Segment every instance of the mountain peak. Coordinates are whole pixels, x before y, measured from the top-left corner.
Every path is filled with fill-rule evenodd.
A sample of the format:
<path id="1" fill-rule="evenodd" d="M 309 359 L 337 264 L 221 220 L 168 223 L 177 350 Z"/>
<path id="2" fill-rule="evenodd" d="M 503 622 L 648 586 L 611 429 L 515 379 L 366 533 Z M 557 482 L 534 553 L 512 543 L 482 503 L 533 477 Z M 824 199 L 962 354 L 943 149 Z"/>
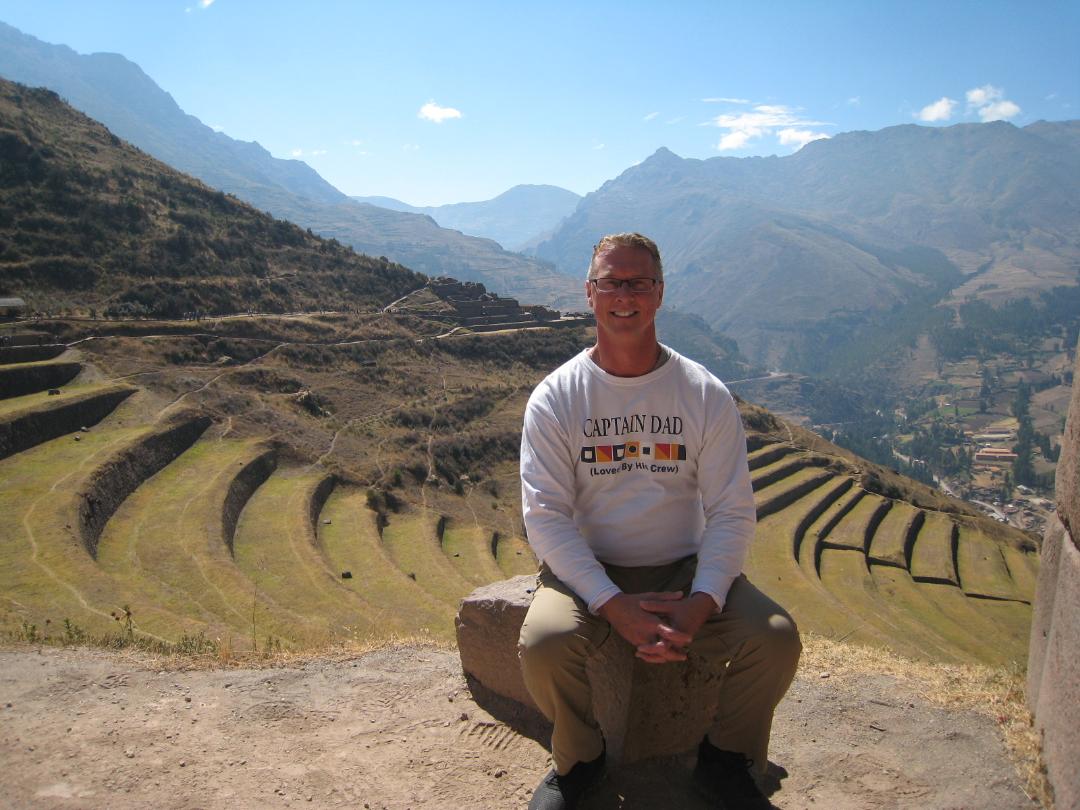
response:
<path id="1" fill-rule="evenodd" d="M 647 158 L 645 162 L 652 162 L 656 161 L 667 162 L 676 161 L 681 162 L 682 158 L 677 155 L 667 148 L 668 147 L 661 146 L 648 158 Z"/>

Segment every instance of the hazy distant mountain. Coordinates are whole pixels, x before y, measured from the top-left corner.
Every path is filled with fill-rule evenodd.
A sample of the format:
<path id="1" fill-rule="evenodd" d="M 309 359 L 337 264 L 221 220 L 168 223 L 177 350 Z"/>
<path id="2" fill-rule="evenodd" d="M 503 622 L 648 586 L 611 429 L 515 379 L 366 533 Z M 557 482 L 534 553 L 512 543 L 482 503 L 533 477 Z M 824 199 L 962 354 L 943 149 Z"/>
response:
<path id="1" fill-rule="evenodd" d="M 814 142 L 788 157 L 682 159 L 664 148 L 586 197 L 550 238 L 539 244 L 535 254 L 572 273 L 582 266 L 599 234 L 636 228 L 656 237 L 665 253 L 669 301 L 704 317 L 713 326 L 738 339 L 741 350 L 754 360 L 775 359 L 805 331 L 829 322 L 839 328 L 860 323 L 868 313 L 902 306 L 917 296 L 1006 298 L 1076 281 L 1080 261 L 1080 122 L 1040 122 L 1021 129 L 1003 122 L 936 128 L 907 125 L 874 132 L 853 132 Z"/>
<path id="2" fill-rule="evenodd" d="M 455 229 L 471 235 L 493 239 L 508 250 L 519 250 L 536 237 L 549 231 L 574 210 L 581 197 L 573 192 L 552 185 L 517 185 L 491 200 L 450 204 L 440 206 L 416 207 L 392 198 L 382 197 L 352 197 L 358 201 L 394 210 L 430 215 L 441 227 Z"/>
<path id="3" fill-rule="evenodd" d="M 578 298 L 578 290 L 541 263 L 503 250 L 491 240 L 473 238 L 441 227 L 425 216 L 393 212 L 355 203 L 301 161 L 276 159 L 257 143 L 237 141 L 204 125 L 198 118 L 184 113 L 169 94 L 156 85 L 136 64 L 117 54 L 80 55 L 66 46 L 47 44 L 0 22 L 0 76 L 25 84 L 51 88 L 76 108 L 105 124 L 116 134 L 164 162 L 278 216 L 377 256 L 381 255 L 431 275 L 445 274 L 485 283 L 492 290 L 515 293 L 534 302 L 561 305 Z"/>
<path id="4" fill-rule="evenodd" d="M 365 203 L 390 210 L 402 212 L 429 214 L 431 209 L 426 210 L 423 208 L 414 206 L 394 198 L 382 196 L 352 196 L 351 199 L 360 203 Z"/>

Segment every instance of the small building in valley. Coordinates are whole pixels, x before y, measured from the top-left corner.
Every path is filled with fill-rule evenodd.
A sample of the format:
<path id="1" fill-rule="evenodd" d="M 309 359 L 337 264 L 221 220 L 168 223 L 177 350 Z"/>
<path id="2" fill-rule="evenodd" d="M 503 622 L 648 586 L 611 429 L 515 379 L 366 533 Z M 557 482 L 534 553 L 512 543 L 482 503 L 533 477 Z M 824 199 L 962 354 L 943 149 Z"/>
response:
<path id="1" fill-rule="evenodd" d="M 23 299 L 16 297 L 0 297 L 0 319 L 9 320 L 23 317 L 26 314 L 27 306 Z"/>
<path id="2" fill-rule="evenodd" d="M 1010 464 L 1017 459 L 1017 454 L 1006 448 L 988 447 L 983 447 L 976 451 L 974 458 L 975 462 L 989 463 L 994 464 Z"/>

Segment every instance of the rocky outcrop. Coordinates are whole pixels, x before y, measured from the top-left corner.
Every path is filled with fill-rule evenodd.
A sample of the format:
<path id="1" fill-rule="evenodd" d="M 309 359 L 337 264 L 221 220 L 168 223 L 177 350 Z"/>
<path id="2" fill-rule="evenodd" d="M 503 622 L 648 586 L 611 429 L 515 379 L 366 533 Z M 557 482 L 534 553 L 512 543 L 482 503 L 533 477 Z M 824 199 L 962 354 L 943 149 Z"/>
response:
<path id="1" fill-rule="evenodd" d="M 676 754 L 694 748 L 705 734 L 716 712 L 724 667 L 708 665 L 701 659 L 659 667 L 646 664 L 635 658 L 633 646 L 613 634 L 588 663 L 588 674 L 593 686 L 593 710 L 606 738 L 609 761 L 622 765 L 652 757 Z M 535 588 L 535 576 L 521 576 L 476 589 L 463 600 L 456 622 L 458 646 L 464 672 L 485 689 L 535 710 L 535 706 L 524 685 L 517 655 L 517 638 Z"/>
<path id="2" fill-rule="evenodd" d="M 1045 531 L 1032 625 L 1028 675 L 1028 700 L 1042 738 L 1043 757 L 1054 793 L 1056 806 L 1062 808 L 1080 807 L 1080 736 L 1076 733 L 1080 726 L 1080 641 L 1080 354 L 1078 350 L 1071 403 L 1056 475 L 1057 509 Z"/>

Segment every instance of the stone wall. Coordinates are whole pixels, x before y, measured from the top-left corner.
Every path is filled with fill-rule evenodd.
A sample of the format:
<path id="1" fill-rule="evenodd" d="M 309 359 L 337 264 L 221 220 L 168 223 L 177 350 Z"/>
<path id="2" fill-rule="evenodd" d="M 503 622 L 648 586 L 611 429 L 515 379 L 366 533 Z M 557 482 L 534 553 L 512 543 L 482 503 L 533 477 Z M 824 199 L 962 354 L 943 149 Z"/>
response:
<path id="1" fill-rule="evenodd" d="M 1035 724 L 1042 736 L 1043 756 L 1058 808 L 1080 808 L 1080 640 L 1080 353 L 1078 349 L 1073 382 L 1073 390 L 1061 453 L 1056 473 L 1056 513 L 1046 526 L 1032 623 L 1028 673 L 1028 701 L 1035 717 Z"/>

